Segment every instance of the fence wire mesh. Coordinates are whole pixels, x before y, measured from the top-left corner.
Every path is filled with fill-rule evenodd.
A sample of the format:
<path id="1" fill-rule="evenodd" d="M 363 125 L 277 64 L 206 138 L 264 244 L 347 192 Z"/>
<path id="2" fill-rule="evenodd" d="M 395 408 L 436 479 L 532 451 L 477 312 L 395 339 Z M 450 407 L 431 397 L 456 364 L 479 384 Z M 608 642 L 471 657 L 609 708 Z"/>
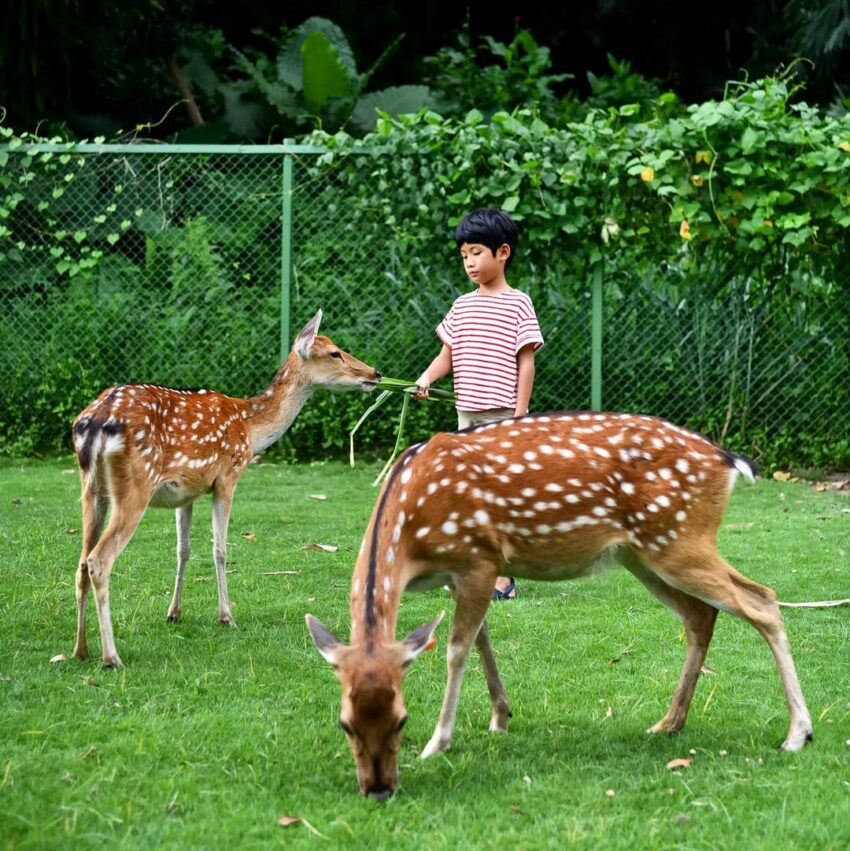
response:
<path id="1" fill-rule="evenodd" d="M 0 391 L 0 438 L 9 452 L 67 444 L 68 425 L 78 410 L 106 385 L 144 381 L 184 387 L 210 387 L 240 397 L 256 393 L 270 381 L 294 333 L 321 307 L 324 331 L 343 347 L 394 377 L 415 378 L 440 348 L 433 329 L 457 295 L 468 287 L 446 222 L 445 251 L 412 251 L 404 228 L 381 213 L 381 186 L 355 199 L 337 167 L 317 168 L 319 153 L 295 151 L 289 186 L 282 156 L 250 152 L 189 154 L 178 151 L 111 150 L 106 146 L 99 152 L 68 155 L 75 177 L 34 167 L 36 154 L 10 156 L 4 168 L 31 177 L 0 237 L 0 364 L 4 377 Z M 605 260 L 602 403 L 605 409 L 657 414 L 700 430 L 738 450 L 794 463 L 847 463 L 850 410 L 850 308 L 828 282 L 792 299 L 780 282 L 718 266 L 683 274 L 672 267 L 636 274 L 633 256 Z M 570 263 L 535 263 L 532 247 L 524 247 L 511 282 L 532 295 L 547 343 L 538 356 L 533 409 L 576 409 L 590 407 L 592 312 L 590 282 L 551 272 Z M 411 424 L 411 434 L 455 425 L 452 411 L 437 407 Z M 361 398 L 336 403 L 342 436 L 369 402 Z M 300 442 L 305 456 L 340 447 L 346 442 L 325 433 Z M 385 433 L 363 429 L 364 445 L 384 439 Z M 308 427 L 322 432 L 317 416 Z"/>

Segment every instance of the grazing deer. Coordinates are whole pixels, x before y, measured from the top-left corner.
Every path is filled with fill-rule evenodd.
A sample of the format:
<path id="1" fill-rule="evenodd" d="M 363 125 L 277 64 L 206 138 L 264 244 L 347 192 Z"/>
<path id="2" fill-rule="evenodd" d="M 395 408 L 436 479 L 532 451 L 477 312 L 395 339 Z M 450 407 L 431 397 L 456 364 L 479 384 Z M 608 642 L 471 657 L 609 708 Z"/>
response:
<path id="1" fill-rule="evenodd" d="M 648 732 L 675 732 L 683 726 L 720 609 L 747 619 L 766 640 L 775 657 L 790 713 L 790 728 L 782 749 L 797 751 L 812 737 L 812 728 L 773 591 L 738 574 L 716 551 L 716 536 L 731 488 L 738 473 L 753 482 L 755 469 L 749 461 L 719 448 L 700 435 L 653 417 L 608 413 L 557 413 L 504 420 L 453 433 L 443 433 L 408 449 L 392 469 L 375 506 L 354 570 L 350 599 L 351 643 L 346 646 L 310 614 L 306 622 L 319 653 L 332 665 L 343 689 L 340 722 L 354 754 L 361 793 L 384 800 L 397 786 L 397 754 L 406 717 L 401 684 L 410 663 L 429 645 L 442 614 L 398 642 L 394 639 L 401 592 L 449 585 L 457 603 L 447 648 L 447 685 L 437 725 L 422 758 L 450 747 L 463 673 L 473 641 L 483 662 L 491 703 L 490 731 L 505 731 L 511 709 L 498 673 L 485 618 L 495 577 L 501 574 L 539 580 L 559 580 L 582 576 L 612 559 L 620 562 L 681 619 L 688 637 L 684 665 L 668 711 Z"/>
<path id="2" fill-rule="evenodd" d="M 232 398 L 210 390 L 177 390 L 149 384 L 127 385 L 107 389 L 77 417 L 73 425 L 73 438 L 82 481 L 83 548 L 76 576 L 77 630 L 74 656 L 80 660 L 88 657 L 85 626 L 88 585 L 93 585 L 101 636 L 103 665 L 110 667 L 122 667 L 113 639 L 109 600 L 109 581 L 113 564 L 131 538 L 148 505 L 176 509 L 177 541 L 177 570 L 174 591 L 167 615 L 169 621 L 179 621 L 181 593 L 190 546 L 190 527 L 194 500 L 206 493 L 212 493 L 213 552 L 218 589 L 220 623 L 234 627 L 228 596 L 226 576 L 226 537 L 235 486 L 254 454 L 272 444 L 287 430 L 315 388 L 372 391 L 381 377 L 379 372 L 339 349 L 329 338 L 317 335 L 322 315 L 321 309 L 298 335 L 287 358 L 264 393 L 247 399 Z M 105 515 L 111 505 L 110 521 L 102 535 Z"/>

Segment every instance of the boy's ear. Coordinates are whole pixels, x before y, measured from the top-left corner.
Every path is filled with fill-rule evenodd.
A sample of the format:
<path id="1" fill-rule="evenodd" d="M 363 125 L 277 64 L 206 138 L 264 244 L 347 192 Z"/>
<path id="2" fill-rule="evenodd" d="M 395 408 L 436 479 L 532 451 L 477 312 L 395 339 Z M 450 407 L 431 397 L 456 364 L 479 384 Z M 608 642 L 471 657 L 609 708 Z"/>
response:
<path id="1" fill-rule="evenodd" d="M 507 243 L 503 243 L 503 244 L 499 246 L 496 256 L 498 258 L 507 260 L 511 255 L 511 248 Z"/>

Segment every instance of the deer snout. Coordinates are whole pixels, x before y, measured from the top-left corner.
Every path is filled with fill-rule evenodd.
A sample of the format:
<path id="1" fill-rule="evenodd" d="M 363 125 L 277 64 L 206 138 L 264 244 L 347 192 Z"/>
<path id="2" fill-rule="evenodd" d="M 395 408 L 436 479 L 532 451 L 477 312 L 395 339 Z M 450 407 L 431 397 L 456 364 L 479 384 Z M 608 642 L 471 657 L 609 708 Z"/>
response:
<path id="1" fill-rule="evenodd" d="M 389 799 L 395 791 L 387 787 L 379 789 L 372 789 L 367 792 L 367 796 L 379 802 L 383 802 Z"/>

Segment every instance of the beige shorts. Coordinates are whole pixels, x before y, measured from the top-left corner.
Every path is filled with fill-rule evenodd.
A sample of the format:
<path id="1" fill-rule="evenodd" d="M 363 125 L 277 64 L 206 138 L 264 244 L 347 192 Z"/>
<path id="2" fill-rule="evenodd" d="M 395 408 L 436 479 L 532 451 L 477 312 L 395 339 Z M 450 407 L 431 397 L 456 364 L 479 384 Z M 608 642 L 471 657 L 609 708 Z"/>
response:
<path id="1" fill-rule="evenodd" d="M 513 417 L 515 412 L 514 408 L 505 408 L 503 409 L 492 409 L 480 411 L 469 411 L 457 409 L 458 421 L 458 429 L 464 429 L 474 425 L 491 422 Z"/>

